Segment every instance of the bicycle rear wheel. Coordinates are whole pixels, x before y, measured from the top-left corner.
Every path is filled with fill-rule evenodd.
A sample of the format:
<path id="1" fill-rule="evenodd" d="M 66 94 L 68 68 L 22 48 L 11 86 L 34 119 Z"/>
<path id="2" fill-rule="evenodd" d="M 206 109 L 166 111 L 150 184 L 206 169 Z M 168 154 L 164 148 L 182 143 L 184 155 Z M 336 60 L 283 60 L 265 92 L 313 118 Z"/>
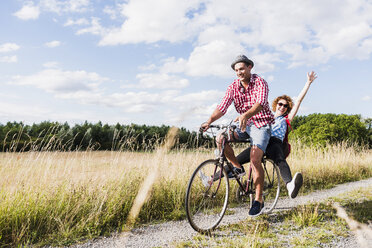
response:
<path id="1" fill-rule="evenodd" d="M 270 213 L 275 207 L 278 201 L 280 192 L 280 179 L 279 170 L 277 166 L 275 165 L 273 161 L 265 159 L 263 163 L 263 167 L 265 172 L 264 185 L 263 194 L 264 202 L 265 206 L 263 210 L 263 213 Z"/>
<path id="2" fill-rule="evenodd" d="M 189 181 L 186 193 L 185 206 L 188 220 L 193 229 L 201 233 L 208 233 L 218 226 L 223 217 L 227 207 L 229 194 L 229 180 L 223 166 L 216 160 L 207 160 L 198 166 L 192 175 Z M 223 172 L 223 177 L 216 178 L 213 181 L 213 176 L 217 174 L 219 175 L 218 171 Z"/>

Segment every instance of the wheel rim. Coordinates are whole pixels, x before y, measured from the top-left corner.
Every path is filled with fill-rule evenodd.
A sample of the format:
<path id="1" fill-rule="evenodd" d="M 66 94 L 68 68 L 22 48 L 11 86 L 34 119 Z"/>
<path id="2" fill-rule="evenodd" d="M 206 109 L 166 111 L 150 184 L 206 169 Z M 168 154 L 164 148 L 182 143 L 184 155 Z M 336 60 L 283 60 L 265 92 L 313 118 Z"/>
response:
<path id="1" fill-rule="evenodd" d="M 279 171 L 277 166 L 275 166 L 273 162 L 267 159 L 266 164 L 265 174 L 264 185 L 263 194 L 265 207 L 264 208 L 264 213 L 269 213 L 274 209 L 277 202 L 279 198 L 280 190 L 280 180 Z"/>
<path id="2" fill-rule="evenodd" d="M 229 182 L 224 170 L 222 170 L 224 177 L 215 181 L 207 188 L 203 183 L 201 174 L 209 177 L 213 175 L 222 168 L 216 160 L 208 160 L 201 164 L 195 171 L 190 179 L 186 195 L 186 211 L 188 219 L 191 225 L 196 231 L 204 233 L 213 230 L 221 221 L 226 210 L 229 196 Z"/>

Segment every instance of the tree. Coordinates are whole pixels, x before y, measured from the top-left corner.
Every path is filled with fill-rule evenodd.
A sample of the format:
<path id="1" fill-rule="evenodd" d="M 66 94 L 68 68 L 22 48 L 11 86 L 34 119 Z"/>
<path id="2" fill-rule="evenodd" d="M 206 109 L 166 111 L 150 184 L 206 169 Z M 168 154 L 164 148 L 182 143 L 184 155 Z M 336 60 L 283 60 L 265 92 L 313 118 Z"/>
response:
<path id="1" fill-rule="evenodd" d="M 335 143 L 343 141 L 346 141 L 359 144 L 367 144 L 368 142 L 367 136 L 368 132 L 365 124 L 361 119 L 361 115 L 331 114 L 312 114 L 305 117 L 298 117 L 298 120 L 294 121 L 295 130 L 291 133 L 292 137 L 300 138 L 308 143 L 324 145 L 327 143 Z"/>

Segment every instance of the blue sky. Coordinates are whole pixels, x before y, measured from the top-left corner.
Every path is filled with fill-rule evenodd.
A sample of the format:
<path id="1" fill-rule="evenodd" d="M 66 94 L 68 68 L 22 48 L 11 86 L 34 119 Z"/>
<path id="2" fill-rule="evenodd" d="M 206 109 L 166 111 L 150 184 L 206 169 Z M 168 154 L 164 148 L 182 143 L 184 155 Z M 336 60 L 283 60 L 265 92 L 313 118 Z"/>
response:
<path id="1" fill-rule="evenodd" d="M 245 54 L 255 62 L 254 72 L 264 77 L 269 85 L 269 101 L 284 93 L 296 98 L 304 85 L 307 71 L 314 70 L 318 75 L 301 106 L 299 116 L 314 113 L 335 113 L 360 114 L 364 117 L 372 117 L 372 61 L 372 2 L 368 0 L 326 0 L 280 1 L 178 0 L 107 0 L 32 0 L 28 1 L 12 0 L 1 0 L 0 5 L 0 123 L 19 121 L 30 124 L 48 120 L 74 124 L 86 121 L 109 123 L 159 125 L 163 124 L 182 126 L 194 130 L 207 119 L 222 98 L 227 87 L 236 77 L 229 64 L 239 54 Z M 225 122 L 237 115 L 232 105 L 229 111 L 219 122 Z"/>

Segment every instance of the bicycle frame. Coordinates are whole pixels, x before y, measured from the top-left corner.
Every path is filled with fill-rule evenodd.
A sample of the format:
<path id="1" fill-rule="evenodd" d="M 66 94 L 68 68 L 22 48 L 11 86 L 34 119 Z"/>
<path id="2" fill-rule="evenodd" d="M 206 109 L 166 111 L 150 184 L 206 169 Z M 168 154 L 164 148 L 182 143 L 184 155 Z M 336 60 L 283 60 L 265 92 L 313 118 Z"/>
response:
<path id="1" fill-rule="evenodd" d="M 229 163 L 224 153 L 226 143 L 248 143 L 248 140 L 238 141 L 231 142 L 231 137 L 230 131 L 233 131 L 236 127 L 230 124 L 228 125 L 211 125 L 210 128 L 226 129 L 220 134 L 225 136 L 222 138 L 221 147 L 219 154 L 218 160 L 222 167 L 226 164 L 231 172 L 232 168 L 232 163 Z M 252 172 L 253 172 L 252 166 L 250 163 L 248 171 L 248 180 L 245 186 L 235 174 L 233 179 L 235 179 L 244 195 L 249 196 L 255 194 L 254 189 L 254 181 L 252 177 L 253 176 Z M 269 161 L 275 166 L 277 165 L 271 160 L 265 157 L 265 153 L 261 161 L 264 171 L 265 175 L 268 181 L 267 185 L 264 185 L 264 187 L 273 188 L 274 184 L 275 176 L 275 172 L 274 170 L 271 176 L 268 171 L 266 166 L 266 162 Z M 220 172 L 220 176 L 222 175 Z M 216 168 L 217 171 L 217 165 Z"/>
<path id="2" fill-rule="evenodd" d="M 216 228 L 222 219 L 226 211 L 229 199 L 229 177 L 227 173 L 227 169 L 232 172 L 234 178 L 238 184 L 236 195 L 238 202 L 245 202 L 246 196 L 249 196 L 250 205 L 252 204 L 255 191 L 253 179 L 253 168 L 250 164 L 248 171 L 248 181 L 244 181 L 237 175 L 233 169 L 233 165 L 228 161 L 224 153 L 227 144 L 232 142 L 230 136 L 230 131 L 233 131 L 231 123 L 228 125 L 209 125 L 213 128 L 223 129 L 221 134 L 225 136 L 218 140 L 219 144 L 219 149 L 215 159 L 210 159 L 203 162 L 195 169 L 189 181 L 186 192 L 185 206 L 187 217 L 192 227 L 197 231 L 201 233 L 207 233 Z M 264 182 L 262 195 L 269 200 L 265 203 L 265 209 L 264 213 L 268 213 L 272 211 L 278 200 L 280 189 L 280 184 L 279 171 L 276 165 L 269 159 L 262 157 L 262 164 L 266 178 Z M 232 141 L 238 143 L 247 143 L 247 141 Z M 216 139 L 216 134 L 212 136 Z M 270 162 L 267 167 L 266 162 Z M 273 174 L 270 176 L 271 170 Z"/>
<path id="3" fill-rule="evenodd" d="M 220 151 L 219 162 L 222 166 L 223 168 L 225 163 L 229 167 L 229 171 L 233 169 L 231 163 L 228 163 L 228 161 L 224 153 L 225 148 L 225 144 L 228 143 L 232 143 L 230 142 L 229 142 L 230 136 L 229 138 L 230 135 L 229 130 L 230 132 L 231 122 L 229 125 L 224 128 L 226 128 L 225 132 L 227 132 L 227 137 L 222 138 L 221 149 Z M 245 188 L 239 179 L 238 179 L 235 174 L 234 177 L 238 184 L 241 189 L 248 194 L 249 192 L 249 183 Z M 252 168 L 250 164 L 248 178 L 252 185 L 250 186 L 253 187 L 253 180 L 251 180 L 252 172 Z M 248 141 L 236 141 L 236 143 L 248 143 Z M 220 177 L 222 174 L 223 173 L 220 173 Z M 216 126 L 211 126 L 214 127 Z"/>

